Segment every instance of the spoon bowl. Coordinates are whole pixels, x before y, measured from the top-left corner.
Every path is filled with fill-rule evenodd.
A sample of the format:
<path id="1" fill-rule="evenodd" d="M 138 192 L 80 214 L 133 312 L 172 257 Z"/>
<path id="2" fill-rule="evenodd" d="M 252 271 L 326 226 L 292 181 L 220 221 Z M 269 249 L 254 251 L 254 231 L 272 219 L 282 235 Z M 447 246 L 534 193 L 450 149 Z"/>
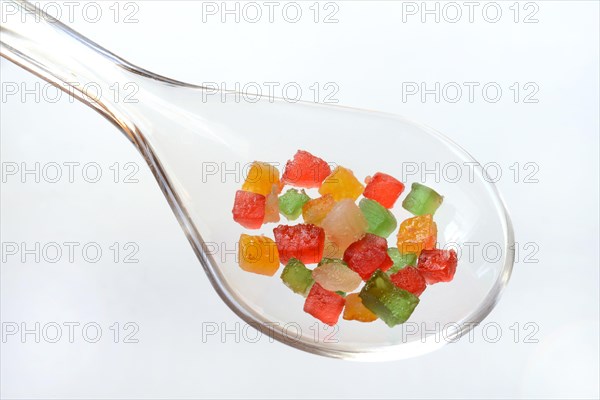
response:
<path id="1" fill-rule="evenodd" d="M 494 185 L 474 159 L 457 145 L 432 129 L 393 115 L 355 109 L 265 98 L 252 102 L 159 76 L 134 66 L 79 35 L 26 2 L 13 1 L 19 12 L 35 13 L 44 17 L 30 22 L 8 21 L 2 25 L 1 52 L 3 56 L 63 89 L 68 81 L 75 96 L 113 122 L 137 147 L 151 169 L 216 291 L 232 310 L 248 324 L 279 341 L 305 351 L 338 358 L 369 360 L 386 360 L 410 357 L 425 353 L 457 340 L 485 318 L 495 305 L 509 279 L 514 257 L 513 233 L 509 217 Z M 351 168 L 360 180 L 379 171 L 393 175 L 407 184 L 420 181 L 444 195 L 444 202 L 436 214 L 439 247 L 456 249 L 459 254 L 458 272 L 451 283 L 429 286 L 421 297 L 421 302 L 407 323 L 391 329 L 379 320 L 369 324 L 341 320 L 336 327 L 328 327 L 303 312 L 303 298 L 292 293 L 278 278 L 246 273 L 237 264 L 237 243 L 241 233 L 262 234 L 272 237 L 272 229 L 278 224 L 265 224 L 260 230 L 248 231 L 233 221 L 231 212 L 234 196 L 244 180 L 251 162 L 255 160 L 270 162 L 282 171 L 285 163 L 299 149 L 304 149 L 330 162 Z M 108 96 L 101 96 L 116 82 L 137 87 L 136 102 L 116 102 Z M 411 216 L 398 202 L 392 211 L 400 221 Z M 83 89 L 90 82 L 102 89 L 93 95 Z M 388 240 L 391 247 L 396 244 L 393 234 Z"/>

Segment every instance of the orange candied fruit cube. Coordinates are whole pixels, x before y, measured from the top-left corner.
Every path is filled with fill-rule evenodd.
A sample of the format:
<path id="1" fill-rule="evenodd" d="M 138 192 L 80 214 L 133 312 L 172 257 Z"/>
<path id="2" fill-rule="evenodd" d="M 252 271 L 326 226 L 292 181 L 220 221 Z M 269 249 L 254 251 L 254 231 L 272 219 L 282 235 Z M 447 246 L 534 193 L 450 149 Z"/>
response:
<path id="1" fill-rule="evenodd" d="M 243 190 L 260 194 L 265 196 L 270 195 L 273 185 L 277 185 L 278 193 L 281 191 L 280 174 L 276 167 L 264 162 L 256 161 L 252 163 L 242 187 Z"/>
<path id="2" fill-rule="evenodd" d="M 255 236 L 243 234 L 240 237 L 238 258 L 240 267 L 245 271 L 264 275 L 272 276 L 279 269 L 280 261 L 276 243 L 270 238 L 263 236 Z"/>
<path id="3" fill-rule="evenodd" d="M 331 194 L 336 202 L 337 201 L 348 198 L 354 201 L 363 193 L 364 187 L 358 179 L 354 175 L 352 171 L 339 165 L 323 182 L 319 189 L 319 193 L 322 195 Z"/>
<path id="4" fill-rule="evenodd" d="M 397 238 L 397 246 L 401 254 L 415 254 L 418 256 L 422 250 L 429 250 L 434 248 L 437 240 L 437 226 L 431 214 L 422 215 L 410 218 L 403 221 L 400 226 Z"/>
<path id="5" fill-rule="evenodd" d="M 345 308 L 343 314 L 343 319 L 348 320 L 356 320 L 362 322 L 370 322 L 374 321 L 378 318 L 376 315 L 363 305 L 362 301 L 358 293 L 352 293 L 346 296 L 346 301 Z"/>
<path id="6" fill-rule="evenodd" d="M 303 218 L 305 223 L 312 224 L 319 226 L 328 213 L 329 213 L 336 203 L 332 195 L 331 194 L 327 194 L 320 197 L 309 201 L 303 205 L 302 212 Z"/>

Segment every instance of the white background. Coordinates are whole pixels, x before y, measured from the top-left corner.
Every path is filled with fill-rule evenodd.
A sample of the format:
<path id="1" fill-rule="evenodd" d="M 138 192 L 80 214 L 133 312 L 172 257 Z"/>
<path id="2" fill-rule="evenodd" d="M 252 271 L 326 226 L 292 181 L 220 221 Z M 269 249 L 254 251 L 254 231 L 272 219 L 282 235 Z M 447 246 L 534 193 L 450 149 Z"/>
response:
<path id="1" fill-rule="evenodd" d="M 1 106 L 1 154 L 3 170 L 10 163 L 99 163 L 104 177 L 97 183 L 89 183 L 76 173 L 74 182 L 36 183 L 31 176 L 4 176 L 1 195 L 2 243 L 98 242 L 105 253 L 99 263 L 87 263 L 79 254 L 73 264 L 64 257 L 56 263 L 7 256 L 1 270 L 1 322 L 39 323 L 96 322 L 104 332 L 98 344 L 87 343 L 77 329 L 73 344 L 64 336 L 57 344 L 11 335 L 1 345 L 1 394 L 3 398 L 68 397 L 136 398 L 247 397 L 431 398 L 436 397 L 598 397 L 598 288 L 599 7 L 596 1 L 536 1 L 538 23 L 524 23 L 524 2 L 516 24 L 510 2 L 501 2 L 502 20 L 491 24 L 482 17 L 482 1 L 471 24 L 460 1 L 463 17 L 458 23 L 407 15 L 403 23 L 402 2 L 337 1 L 337 23 L 314 23 L 310 3 L 302 3 L 303 17 L 294 25 L 275 12 L 275 22 L 220 21 L 220 14 L 203 19 L 201 2 L 138 1 L 135 23 L 126 23 L 103 3 L 104 16 L 95 24 L 76 13 L 73 27 L 110 50 L 151 71 L 190 83 L 225 82 L 231 90 L 237 82 L 298 82 L 306 100 L 313 101 L 310 85 L 334 82 L 340 90 L 332 97 L 345 105 L 397 113 L 432 126 L 459 143 L 483 163 L 497 162 L 503 172 L 498 184 L 512 216 L 520 255 L 504 297 L 485 322 L 498 323 L 503 336 L 494 344 L 477 328 L 472 344 L 467 339 L 420 358 L 380 364 L 365 364 L 320 358 L 265 339 L 249 344 L 237 319 L 213 291 L 159 189 L 134 147 L 111 125 L 89 109 L 63 96 L 59 102 L 3 95 Z M 431 89 L 435 82 L 495 82 L 503 89 L 501 100 L 492 104 L 477 89 L 472 103 L 465 92 L 458 102 L 411 96 L 402 101 L 403 82 L 426 82 Z M 2 59 L 1 84 L 24 82 L 28 89 L 44 83 Z M 141 167 L 135 175 L 139 183 L 116 182 L 109 167 L 115 163 L 132 162 Z M 109 245 L 136 242 L 138 263 L 114 262 Z M 513 82 L 537 84 L 536 103 L 514 102 Z M 213 336 L 202 342 L 202 325 L 212 321 L 241 335 Z M 123 323 L 137 323 L 136 343 L 123 343 Z M 120 343 L 113 343 L 112 324 L 120 322 Z M 525 341 L 527 321 L 540 329 Z M 528 183 L 525 162 L 537 170 Z M 521 335 L 515 341 L 515 322 Z M 515 178 L 515 162 L 521 173 Z"/>

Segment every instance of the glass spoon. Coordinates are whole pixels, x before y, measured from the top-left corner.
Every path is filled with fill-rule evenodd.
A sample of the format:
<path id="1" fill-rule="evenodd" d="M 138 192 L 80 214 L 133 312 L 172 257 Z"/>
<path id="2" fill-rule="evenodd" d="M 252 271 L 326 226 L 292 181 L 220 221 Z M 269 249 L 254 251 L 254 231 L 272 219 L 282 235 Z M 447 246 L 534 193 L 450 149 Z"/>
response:
<path id="1" fill-rule="evenodd" d="M 406 358 L 426 353 L 459 339 L 485 318 L 496 304 L 510 276 L 514 259 L 514 242 L 511 222 L 498 191 L 479 164 L 465 151 L 445 137 L 431 129 L 393 115 L 343 107 L 289 102 L 281 99 L 261 98 L 257 102 L 235 101 L 235 96 L 215 96 L 214 91 L 169 79 L 134 66 L 91 41 L 25 1 L 9 0 L 2 5 L 3 15 L 0 31 L 0 53 L 4 57 L 74 96 L 100 113 L 122 131 L 137 148 L 149 166 L 213 286 L 224 302 L 245 322 L 271 338 L 305 351 L 330 357 L 376 361 Z M 249 233 L 232 220 L 231 210 L 235 193 L 240 188 L 250 163 L 256 159 L 280 166 L 300 148 L 326 159 L 351 168 L 359 178 L 382 171 L 410 182 L 421 182 L 432 186 L 446 198 L 437 213 L 438 243 L 459 249 L 459 266 L 453 282 L 430 286 L 421 297 L 421 302 L 407 323 L 391 329 L 379 320 L 369 324 L 342 320 L 334 328 L 321 324 L 303 311 L 303 298 L 289 291 L 276 277 L 266 277 L 242 271 L 237 264 L 236 243 L 241 233 Z M 115 101 L 114 86 L 123 90 L 135 84 L 137 102 Z M 409 215 L 397 205 L 393 211 L 400 221 Z M 272 237 L 272 223 L 257 232 Z"/>

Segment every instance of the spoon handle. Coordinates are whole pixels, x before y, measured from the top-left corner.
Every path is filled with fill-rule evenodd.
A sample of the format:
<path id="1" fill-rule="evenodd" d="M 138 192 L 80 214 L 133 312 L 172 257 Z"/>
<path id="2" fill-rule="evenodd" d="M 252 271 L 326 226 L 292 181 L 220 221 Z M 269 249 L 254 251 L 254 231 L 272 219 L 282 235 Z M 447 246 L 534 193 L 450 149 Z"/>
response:
<path id="1" fill-rule="evenodd" d="M 127 78 L 126 68 L 130 65 L 124 61 L 66 26 L 34 5 L 22 0 L 3 0 L 0 30 L 0 55 L 38 76 L 81 101 L 97 111 L 124 130 L 128 130 L 126 119 L 117 103 L 111 97 L 114 92 L 114 88 Z"/>
<path id="2" fill-rule="evenodd" d="M 135 125 L 128 115 L 131 105 L 121 100 L 119 91 L 142 90 L 145 81 L 158 81 L 173 86 L 191 86 L 150 72 L 130 63 L 73 30 L 28 1 L 22 0 L 1 0 L 0 33 L 0 55 L 43 79 L 96 110 L 123 131 L 131 140 Z"/>

